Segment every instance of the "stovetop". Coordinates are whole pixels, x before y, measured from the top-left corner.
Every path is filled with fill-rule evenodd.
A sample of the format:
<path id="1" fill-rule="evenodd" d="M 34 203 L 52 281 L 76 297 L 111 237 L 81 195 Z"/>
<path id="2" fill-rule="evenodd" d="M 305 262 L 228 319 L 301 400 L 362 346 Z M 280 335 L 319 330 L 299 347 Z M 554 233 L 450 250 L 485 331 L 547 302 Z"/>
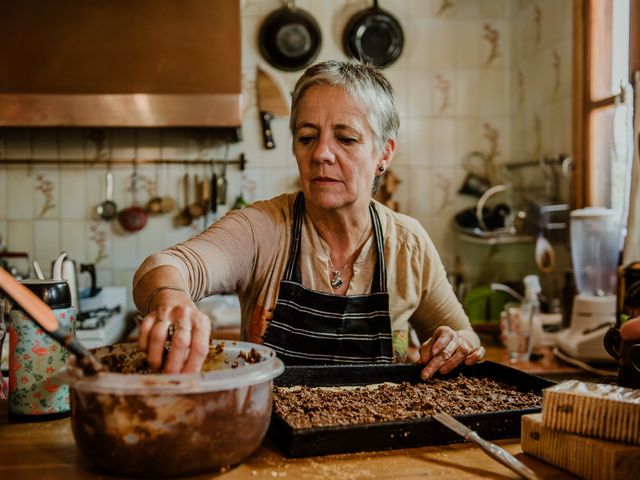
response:
<path id="1" fill-rule="evenodd" d="M 121 305 L 116 306 L 111 308 L 103 307 L 85 311 L 79 313 L 76 320 L 76 330 L 93 330 L 105 327 L 108 322 L 121 312 Z"/>

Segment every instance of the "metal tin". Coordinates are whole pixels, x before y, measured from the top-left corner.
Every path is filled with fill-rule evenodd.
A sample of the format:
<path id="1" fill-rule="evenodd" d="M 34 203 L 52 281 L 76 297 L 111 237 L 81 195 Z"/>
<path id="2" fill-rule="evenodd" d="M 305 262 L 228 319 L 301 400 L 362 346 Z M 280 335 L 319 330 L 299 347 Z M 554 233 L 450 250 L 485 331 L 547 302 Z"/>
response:
<path id="1" fill-rule="evenodd" d="M 70 411 L 69 387 L 54 380 L 54 376 L 63 366 L 70 355 L 69 351 L 54 340 L 17 305 L 10 311 L 8 328 L 9 336 L 9 413 L 13 419 L 44 420 L 68 415 Z M 71 296 L 68 283 L 63 281 L 26 280 L 23 284 L 49 305 L 62 327 L 75 333 L 76 308 L 71 305 Z"/>

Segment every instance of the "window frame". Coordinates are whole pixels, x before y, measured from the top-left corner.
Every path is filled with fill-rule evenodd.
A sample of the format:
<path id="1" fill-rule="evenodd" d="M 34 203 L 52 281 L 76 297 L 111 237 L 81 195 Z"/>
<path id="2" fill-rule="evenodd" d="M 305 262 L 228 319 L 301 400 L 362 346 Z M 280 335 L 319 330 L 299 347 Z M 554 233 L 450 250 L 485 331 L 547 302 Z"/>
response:
<path id="1" fill-rule="evenodd" d="M 573 26 L 574 30 L 573 41 L 574 58 L 573 65 L 573 155 L 574 159 L 571 198 L 571 208 L 580 208 L 592 205 L 593 192 L 591 188 L 591 180 L 595 173 L 595 168 L 591 153 L 592 140 L 591 131 L 591 117 L 594 112 L 614 105 L 617 95 L 600 98 L 594 98 L 591 91 L 592 80 L 591 73 L 594 67 L 593 46 L 610 40 L 610 36 L 604 39 L 600 38 L 604 32 L 593 28 L 593 15 L 610 14 L 611 0 L 573 0 Z M 629 82 L 633 83 L 633 73 L 640 70 L 640 0 L 630 0 L 629 15 Z"/>

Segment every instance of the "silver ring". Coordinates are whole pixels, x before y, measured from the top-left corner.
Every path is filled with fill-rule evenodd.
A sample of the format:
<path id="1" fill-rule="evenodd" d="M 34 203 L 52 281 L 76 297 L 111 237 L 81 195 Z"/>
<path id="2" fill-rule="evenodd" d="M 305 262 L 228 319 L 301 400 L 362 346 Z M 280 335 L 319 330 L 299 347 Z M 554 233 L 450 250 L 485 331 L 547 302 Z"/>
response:
<path id="1" fill-rule="evenodd" d="M 182 327 L 184 326 L 178 326 L 178 327 L 174 329 L 177 331 L 182 330 L 180 331 L 192 332 L 192 328 Z"/>
<path id="2" fill-rule="evenodd" d="M 154 323 L 159 324 L 163 324 L 166 326 L 171 326 L 171 324 L 170 320 L 163 318 L 161 319 L 159 319 Z"/>

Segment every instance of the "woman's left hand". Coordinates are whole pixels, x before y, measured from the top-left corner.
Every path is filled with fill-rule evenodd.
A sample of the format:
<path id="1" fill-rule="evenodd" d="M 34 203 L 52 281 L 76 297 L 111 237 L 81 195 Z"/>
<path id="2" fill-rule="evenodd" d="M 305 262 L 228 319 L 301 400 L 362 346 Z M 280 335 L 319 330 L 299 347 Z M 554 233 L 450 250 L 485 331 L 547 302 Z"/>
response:
<path id="1" fill-rule="evenodd" d="M 423 380 L 429 379 L 438 371 L 443 374 L 447 373 L 463 362 L 467 365 L 470 365 L 477 362 L 483 358 L 485 354 L 485 349 L 481 346 L 474 349 L 468 340 L 458 332 L 446 326 L 441 326 L 436 329 L 431 338 L 422 344 L 419 350 L 420 356 L 418 363 L 426 365 L 422 371 L 421 376 Z"/>

